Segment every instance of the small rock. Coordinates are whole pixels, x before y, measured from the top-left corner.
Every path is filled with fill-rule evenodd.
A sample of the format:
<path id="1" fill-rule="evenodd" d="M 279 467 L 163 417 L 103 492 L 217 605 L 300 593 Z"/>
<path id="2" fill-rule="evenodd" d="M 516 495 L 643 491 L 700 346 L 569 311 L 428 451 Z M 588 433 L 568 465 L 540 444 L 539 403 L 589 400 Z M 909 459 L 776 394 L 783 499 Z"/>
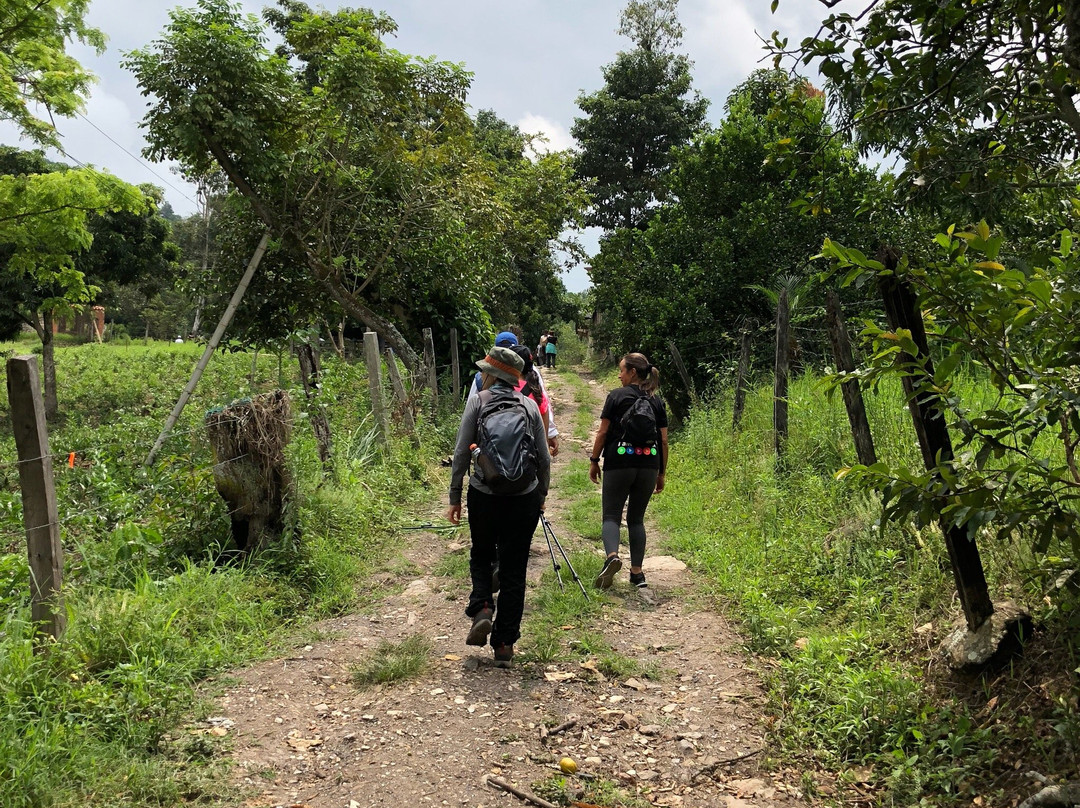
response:
<path id="1" fill-rule="evenodd" d="M 651 770 L 646 770 L 638 772 L 637 776 L 639 780 L 647 782 L 653 780 L 658 776 L 658 772 Z"/>
<path id="2" fill-rule="evenodd" d="M 654 736 L 658 735 L 662 732 L 662 728 L 658 725 L 646 725 L 641 727 L 637 730 L 641 735 L 650 736 Z"/>
<path id="3" fill-rule="evenodd" d="M 696 750 L 694 744 L 687 740 L 680 740 L 677 747 L 682 755 L 687 756 L 694 754 Z"/>
<path id="4" fill-rule="evenodd" d="M 624 729 L 636 729 L 640 724 L 640 719 L 636 716 L 630 713 L 626 713 L 620 720 L 618 726 Z"/>
<path id="5" fill-rule="evenodd" d="M 626 687 L 641 692 L 647 689 L 646 685 L 635 678 L 629 678 L 622 684 Z"/>

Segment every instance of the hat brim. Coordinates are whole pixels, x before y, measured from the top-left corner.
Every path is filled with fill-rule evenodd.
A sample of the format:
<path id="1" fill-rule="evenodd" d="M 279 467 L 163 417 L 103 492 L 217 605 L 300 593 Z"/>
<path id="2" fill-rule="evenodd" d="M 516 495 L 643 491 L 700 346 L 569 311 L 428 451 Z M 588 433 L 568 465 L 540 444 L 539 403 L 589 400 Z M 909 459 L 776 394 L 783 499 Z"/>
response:
<path id="1" fill-rule="evenodd" d="M 497 367 L 489 362 L 485 359 L 476 361 L 475 365 L 482 370 L 511 385 L 516 385 L 521 376 L 515 376 L 508 370 Z"/>

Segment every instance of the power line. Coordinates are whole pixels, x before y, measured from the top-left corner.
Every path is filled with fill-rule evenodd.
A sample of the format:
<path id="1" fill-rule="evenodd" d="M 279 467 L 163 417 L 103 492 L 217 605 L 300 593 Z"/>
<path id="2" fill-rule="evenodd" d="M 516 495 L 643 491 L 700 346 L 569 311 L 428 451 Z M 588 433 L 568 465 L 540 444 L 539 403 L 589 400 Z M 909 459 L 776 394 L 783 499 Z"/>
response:
<path id="1" fill-rule="evenodd" d="M 160 180 L 194 205 L 198 206 L 198 203 L 155 171 L 152 167 L 141 158 L 131 152 L 98 126 L 81 112 L 76 112 L 79 116 L 101 134 L 125 153 L 144 167 L 154 176 Z"/>

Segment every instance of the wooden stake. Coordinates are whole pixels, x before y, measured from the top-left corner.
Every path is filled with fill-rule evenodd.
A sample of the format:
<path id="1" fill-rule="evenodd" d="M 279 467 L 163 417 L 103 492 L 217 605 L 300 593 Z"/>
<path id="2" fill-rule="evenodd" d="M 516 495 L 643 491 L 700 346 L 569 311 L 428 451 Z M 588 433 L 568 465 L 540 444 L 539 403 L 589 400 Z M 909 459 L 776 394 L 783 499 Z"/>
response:
<path id="1" fill-rule="evenodd" d="M 452 376 L 452 389 L 453 397 L 455 402 L 460 401 L 461 395 L 461 379 L 459 355 L 458 332 L 457 328 L 450 328 L 450 341 Z"/>
<path id="2" fill-rule="evenodd" d="M 676 345 L 674 341 L 669 341 L 668 345 L 673 357 L 673 362 L 683 382 L 692 401 L 696 401 L 696 394 L 689 375 Z"/>
<path id="3" fill-rule="evenodd" d="M 373 412 L 378 429 L 380 443 L 384 446 L 388 443 L 389 432 L 387 414 L 382 391 L 381 364 L 378 346 L 378 335 L 372 331 L 366 331 L 364 335 L 364 350 Z"/>
<path id="4" fill-rule="evenodd" d="M 194 390 L 212 355 L 220 343 L 226 329 L 235 313 L 268 246 L 270 238 L 270 230 L 266 229 L 252 257 L 242 278 L 193 372 L 192 376 L 171 413 L 168 417 L 161 433 L 145 459 L 144 465 L 148 466 L 152 464 L 154 459 L 175 425 Z"/>
<path id="5" fill-rule="evenodd" d="M 850 380 L 842 383 L 841 387 L 859 462 L 867 467 L 876 463 L 876 454 L 860 386 L 857 380 Z M 828 333 L 838 372 L 849 374 L 855 372 L 855 366 L 839 296 L 835 289 L 829 289 L 827 293 L 826 309 Z"/>
<path id="6" fill-rule="evenodd" d="M 59 639 L 66 627 L 66 614 L 61 589 L 62 583 L 63 551 L 60 538 L 52 459 L 49 448 L 44 406 L 40 390 L 36 358 L 32 356 L 16 356 L 7 360 L 7 391 L 18 460 L 23 514 L 31 576 L 31 592 L 32 618 L 37 634 Z"/>
<path id="7" fill-rule="evenodd" d="M 788 435 L 788 379 L 790 356 L 789 330 L 790 326 L 790 315 L 788 293 L 787 289 L 782 289 L 779 294 L 777 306 L 773 420 L 774 430 L 774 446 L 777 457 L 782 458 Z"/>
<path id="8" fill-rule="evenodd" d="M 387 366 L 395 401 L 401 412 L 403 423 L 409 435 L 414 448 L 419 448 L 420 443 L 416 428 L 412 406 L 397 365 L 397 360 L 392 348 L 388 346 L 385 352 Z"/>
<path id="9" fill-rule="evenodd" d="M 438 384 L 437 380 L 435 352 L 432 329 L 426 328 L 423 329 L 424 349 L 424 362 L 426 377 L 426 381 L 431 393 L 431 409 L 434 414 L 438 409 Z"/>
<path id="10" fill-rule="evenodd" d="M 741 343 L 740 358 L 737 372 L 733 410 L 733 431 L 737 429 L 743 415 L 748 384 L 747 380 L 749 369 L 752 344 L 752 324 L 746 323 L 741 330 Z"/>

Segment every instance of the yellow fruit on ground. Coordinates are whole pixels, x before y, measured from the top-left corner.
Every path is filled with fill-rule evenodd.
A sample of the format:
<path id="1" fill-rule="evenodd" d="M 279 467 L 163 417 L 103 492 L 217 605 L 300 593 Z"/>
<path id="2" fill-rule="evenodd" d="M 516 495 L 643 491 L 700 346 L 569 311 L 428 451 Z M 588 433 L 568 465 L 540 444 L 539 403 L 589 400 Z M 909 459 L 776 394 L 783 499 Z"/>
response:
<path id="1" fill-rule="evenodd" d="M 562 771 L 568 774 L 575 774 L 578 770 L 578 766 L 572 758 L 568 757 L 562 757 L 559 762 L 559 766 Z"/>

